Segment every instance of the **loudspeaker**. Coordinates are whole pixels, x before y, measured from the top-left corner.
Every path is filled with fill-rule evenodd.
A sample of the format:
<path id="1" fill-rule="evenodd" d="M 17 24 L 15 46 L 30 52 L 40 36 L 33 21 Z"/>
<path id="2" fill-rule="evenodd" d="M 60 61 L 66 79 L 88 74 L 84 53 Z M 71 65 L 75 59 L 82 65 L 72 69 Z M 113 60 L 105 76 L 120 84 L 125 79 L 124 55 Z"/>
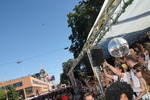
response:
<path id="1" fill-rule="evenodd" d="M 104 62 L 104 58 L 102 49 L 100 48 L 94 48 L 96 49 L 91 49 L 91 53 L 93 64 L 94 67 L 99 66 Z"/>

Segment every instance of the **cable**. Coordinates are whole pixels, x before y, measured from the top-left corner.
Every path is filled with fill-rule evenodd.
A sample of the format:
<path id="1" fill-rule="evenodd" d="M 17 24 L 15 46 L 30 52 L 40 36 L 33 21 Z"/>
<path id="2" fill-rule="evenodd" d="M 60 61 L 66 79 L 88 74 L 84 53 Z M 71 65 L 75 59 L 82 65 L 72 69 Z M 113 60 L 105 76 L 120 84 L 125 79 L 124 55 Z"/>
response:
<path id="1" fill-rule="evenodd" d="M 66 50 L 70 48 L 68 47 L 64 47 L 66 48 L 63 48 L 55 50 L 41 54 L 27 58 L 23 59 L 19 61 L 16 61 L 3 63 L 0 64 L 1 65 L 13 64 L 14 63 L 19 64 L 23 62 L 24 61 L 25 61 L 36 58 L 42 56 L 52 53 L 57 52 L 63 49 Z"/>
<path id="2" fill-rule="evenodd" d="M 14 62 L 10 62 L 2 63 L 0 65 L 4 65 L 16 63 L 15 60 Z"/>

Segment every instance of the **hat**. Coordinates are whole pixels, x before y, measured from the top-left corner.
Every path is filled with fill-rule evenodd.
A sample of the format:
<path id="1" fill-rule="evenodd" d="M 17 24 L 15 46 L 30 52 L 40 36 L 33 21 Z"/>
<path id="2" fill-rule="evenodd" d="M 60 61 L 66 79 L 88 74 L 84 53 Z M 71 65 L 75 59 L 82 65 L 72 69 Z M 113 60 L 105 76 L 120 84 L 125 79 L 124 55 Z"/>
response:
<path id="1" fill-rule="evenodd" d="M 121 65 L 123 69 L 128 69 L 128 66 L 125 64 L 123 64 Z"/>

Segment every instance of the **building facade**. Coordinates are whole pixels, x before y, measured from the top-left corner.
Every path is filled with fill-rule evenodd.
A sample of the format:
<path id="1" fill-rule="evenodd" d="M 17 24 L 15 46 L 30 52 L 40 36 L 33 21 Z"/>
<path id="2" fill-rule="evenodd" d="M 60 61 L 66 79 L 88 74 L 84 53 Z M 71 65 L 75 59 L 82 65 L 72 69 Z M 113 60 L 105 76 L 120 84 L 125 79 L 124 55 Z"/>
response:
<path id="1" fill-rule="evenodd" d="M 40 72 L 33 75 L 30 75 L 33 77 L 43 81 L 47 83 L 48 87 L 48 90 L 51 91 L 56 88 L 53 87 L 55 87 L 54 80 L 48 80 L 53 76 L 49 76 L 44 69 L 41 69 Z"/>
<path id="2" fill-rule="evenodd" d="M 8 81 L 3 83 L 0 83 L 0 88 L 4 89 L 6 91 L 8 90 L 8 86 L 10 85 L 14 85 L 13 86 L 16 90 L 17 91 L 19 92 L 20 96 L 22 96 L 24 98 L 32 97 L 38 95 L 45 93 L 49 92 L 48 91 L 48 87 L 47 83 L 43 81 L 38 79 L 31 76 L 27 76 L 27 77 L 20 78 L 13 80 Z"/>

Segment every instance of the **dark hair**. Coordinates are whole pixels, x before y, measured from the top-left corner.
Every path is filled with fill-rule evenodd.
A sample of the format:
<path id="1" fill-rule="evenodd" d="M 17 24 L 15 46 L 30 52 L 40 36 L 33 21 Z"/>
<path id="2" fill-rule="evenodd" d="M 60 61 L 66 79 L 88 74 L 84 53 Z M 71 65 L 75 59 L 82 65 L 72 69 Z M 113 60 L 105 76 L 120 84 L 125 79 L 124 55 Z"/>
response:
<path id="1" fill-rule="evenodd" d="M 126 94 L 126 96 L 127 96 L 129 100 L 132 100 L 133 96 L 133 90 L 130 85 L 125 82 L 117 81 L 113 83 L 106 89 L 106 100 L 120 100 L 120 98 L 122 94 Z"/>
<path id="2" fill-rule="evenodd" d="M 121 64 L 117 64 L 113 67 L 116 67 L 121 70 L 122 70 L 123 73 L 124 71 L 122 67 Z"/>
<path id="3" fill-rule="evenodd" d="M 85 93 L 84 96 L 84 100 L 85 100 L 86 97 L 91 95 L 93 98 L 93 94 L 89 92 L 90 93 Z"/>
<path id="4" fill-rule="evenodd" d="M 129 56 L 126 57 L 126 60 L 129 60 L 133 62 L 137 62 L 137 60 L 133 57 L 129 55 Z"/>
<path id="5" fill-rule="evenodd" d="M 144 66 L 139 63 L 135 65 L 134 64 L 133 69 L 138 72 L 140 71 L 142 74 L 142 76 L 145 80 L 148 86 L 149 85 L 150 87 L 150 79 L 149 75 L 150 77 L 150 72 L 147 68 L 147 67 Z"/>
<path id="6" fill-rule="evenodd" d="M 144 45 L 145 49 L 150 53 L 150 43 L 149 42 L 145 42 Z"/>
<path id="7" fill-rule="evenodd" d="M 136 47 L 138 48 L 139 52 L 144 52 L 144 50 L 143 45 L 142 45 L 139 43 L 135 43 Z"/>

